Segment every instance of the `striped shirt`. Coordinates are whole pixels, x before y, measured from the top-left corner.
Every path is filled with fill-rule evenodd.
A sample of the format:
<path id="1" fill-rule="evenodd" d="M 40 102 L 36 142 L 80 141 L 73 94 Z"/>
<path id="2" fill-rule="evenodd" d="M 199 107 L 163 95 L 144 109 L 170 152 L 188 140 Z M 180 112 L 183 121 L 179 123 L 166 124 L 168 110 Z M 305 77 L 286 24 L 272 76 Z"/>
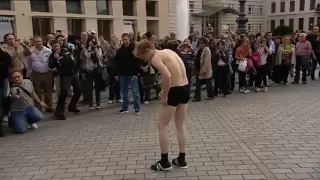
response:
<path id="1" fill-rule="evenodd" d="M 178 53 L 180 54 L 179 55 L 181 59 L 182 59 L 184 63 L 190 64 L 194 64 L 194 54 L 191 52 L 187 52 L 187 53 L 183 51 L 182 51 Z"/>

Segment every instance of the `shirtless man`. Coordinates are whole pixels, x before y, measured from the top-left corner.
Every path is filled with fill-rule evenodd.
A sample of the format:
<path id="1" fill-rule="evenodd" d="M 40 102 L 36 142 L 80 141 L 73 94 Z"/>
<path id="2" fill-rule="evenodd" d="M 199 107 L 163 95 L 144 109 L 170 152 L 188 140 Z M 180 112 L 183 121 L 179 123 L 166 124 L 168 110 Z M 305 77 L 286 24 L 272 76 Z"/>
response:
<path id="1" fill-rule="evenodd" d="M 169 142 L 168 125 L 173 116 L 174 118 L 178 134 L 179 152 L 180 152 L 178 157 L 172 160 L 172 163 L 176 166 L 182 168 L 187 168 L 187 164 L 185 160 L 186 144 L 186 132 L 184 123 L 185 115 L 189 98 L 189 93 L 188 82 L 186 74 L 186 70 L 183 62 L 176 53 L 168 49 L 160 50 L 156 49 L 152 41 L 142 40 L 136 45 L 135 52 L 136 56 L 145 61 L 149 61 L 152 65 L 155 68 L 159 71 L 162 77 L 162 90 L 160 94 L 161 96 L 161 113 L 157 120 L 157 125 L 159 130 L 159 134 L 161 153 L 161 160 L 151 166 L 151 170 L 166 171 L 173 169 L 168 159 L 168 150 Z"/>

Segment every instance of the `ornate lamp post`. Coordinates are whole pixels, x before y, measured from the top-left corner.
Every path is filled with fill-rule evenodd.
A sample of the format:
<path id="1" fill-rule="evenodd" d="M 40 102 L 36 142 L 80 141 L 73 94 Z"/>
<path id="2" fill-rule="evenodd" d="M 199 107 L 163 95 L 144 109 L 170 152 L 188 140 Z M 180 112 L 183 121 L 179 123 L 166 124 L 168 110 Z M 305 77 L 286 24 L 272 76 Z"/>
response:
<path id="1" fill-rule="evenodd" d="M 237 25 L 238 23 L 237 34 L 243 34 L 241 33 L 247 34 L 247 29 L 246 24 L 248 21 L 247 16 L 246 18 L 245 3 L 248 1 L 246 0 L 238 0 L 238 1 L 240 5 L 240 9 L 237 20 L 236 21 Z"/>

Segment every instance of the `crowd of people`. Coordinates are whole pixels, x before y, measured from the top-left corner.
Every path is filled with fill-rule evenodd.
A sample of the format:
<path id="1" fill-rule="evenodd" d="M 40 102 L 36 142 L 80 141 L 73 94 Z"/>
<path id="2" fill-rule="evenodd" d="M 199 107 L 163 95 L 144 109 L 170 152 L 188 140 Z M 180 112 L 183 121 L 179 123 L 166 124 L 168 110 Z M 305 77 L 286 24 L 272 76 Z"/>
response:
<path id="1" fill-rule="evenodd" d="M 191 86 L 195 78 L 195 90 L 192 101 L 197 102 L 201 101 L 201 88 L 205 83 L 207 94 L 206 100 L 211 100 L 220 94 L 227 98 L 235 89 L 235 78 L 239 77 L 239 89 L 241 93 L 247 94 L 251 91 L 259 92 L 260 91 L 267 92 L 271 82 L 276 85 L 282 84 L 289 85 L 289 76 L 293 77 L 292 85 L 299 83 L 302 70 L 302 83 L 306 85 L 308 76 L 315 80 L 315 72 L 317 65 L 320 61 L 320 40 L 319 27 L 314 27 L 312 32 L 307 34 L 299 31 L 295 33 L 281 37 L 273 37 L 271 32 L 263 34 L 237 35 L 229 29 L 220 37 L 216 37 L 210 32 L 201 37 L 197 32 L 192 32 L 189 37 L 182 41 L 177 39 L 173 31 L 161 41 L 155 36 L 148 32 L 141 37 L 132 33 L 124 33 L 119 40 L 116 36 L 112 36 L 109 43 L 102 37 L 97 37 L 96 31 L 82 32 L 79 38 L 70 37 L 66 33 L 48 34 L 46 38 L 36 36 L 32 37 L 28 43 L 16 38 L 13 34 L 5 34 L 4 39 L 6 46 L 0 47 L 0 102 L 2 106 L 0 114 L 1 120 L 8 121 L 9 127 L 16 133 L 25 133 L 29 124 L 33 128 L 37 128 L 37 121 L 42 120 L 43 113 L 53 113 L 56 120 L 65 120 L 65 104 L 68 104 L 67 111 L 79 114 L 78 103 L 83 103 L 88 105 L 89 110 L 100 109 L 101 92 L 109 87 L 109 104 L 117 102 L 122 104 L 119 113 L 129 113 L 129 90 L 133 90 L 134 105 L 133 110 L 135 114 L 140 114 L 140 103 L 148 104 L 152 100 L 150 91 L 154 89 L 157 99 L 161 90 L 157 69 L 147 62 L 141 60 L 135 56 L 134 51 L 137 42 L 144 38 L 154 42 L 156 49 L 169 49 L 177 53 L 184 62 L 187 76 L 189 83 L 188 87 L 191 97 Z M 54 91 L 57 96 L 57 103 L 55 109 L 53 108 Z M 4 136 L 3 127 L 4 123 L 0 123 L 0 136 Z"/>

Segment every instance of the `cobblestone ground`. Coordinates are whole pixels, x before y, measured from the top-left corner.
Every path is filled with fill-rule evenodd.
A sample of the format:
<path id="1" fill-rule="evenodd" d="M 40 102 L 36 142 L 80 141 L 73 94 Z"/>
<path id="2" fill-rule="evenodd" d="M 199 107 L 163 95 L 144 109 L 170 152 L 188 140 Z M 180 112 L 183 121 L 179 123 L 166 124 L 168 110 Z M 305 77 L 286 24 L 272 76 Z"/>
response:
<path id="1" fill-rule="evenodd" d="M 196 180 L 233 179 L 237 180 L 246 179 L 320 179 L 320 82 L 316 81 L 306 85 L 295 85 L 276 87 L 271 87 L 269 92 L 252 93 L 247 95 L 235 93 L 227 99 L 219 97 L 212 101 L 204 101 L 197 103 L 190 103 L 186 121 L 189 135 L 187 158 L 189 167 L 187 170 L 175 169 L 168 173 L 150 171 L 149 167 L 159 157 L 158 132 L 155 123 L 155 118 L 159 105 L 156 103 L 144 106 L 141 115 L 137 116 L 131 114 L 121 115 L 116 114 L 117 108 L 106 108 L 98 112 L 86 113 L 72 117 L 65 121 L 45 121 L 39 124 L 39 129 L 30 131 L 23 135 L 14 135 L 0 139 L 0 180 L 7 180 L 54 180 L 102 180 L 123 179 L 140 180 L 144 179 L 169 180 Z M 174 126 L 172 122 L 170 129 L 171 151 L 170 160 L 178 155 L 178 148 Z"/>

